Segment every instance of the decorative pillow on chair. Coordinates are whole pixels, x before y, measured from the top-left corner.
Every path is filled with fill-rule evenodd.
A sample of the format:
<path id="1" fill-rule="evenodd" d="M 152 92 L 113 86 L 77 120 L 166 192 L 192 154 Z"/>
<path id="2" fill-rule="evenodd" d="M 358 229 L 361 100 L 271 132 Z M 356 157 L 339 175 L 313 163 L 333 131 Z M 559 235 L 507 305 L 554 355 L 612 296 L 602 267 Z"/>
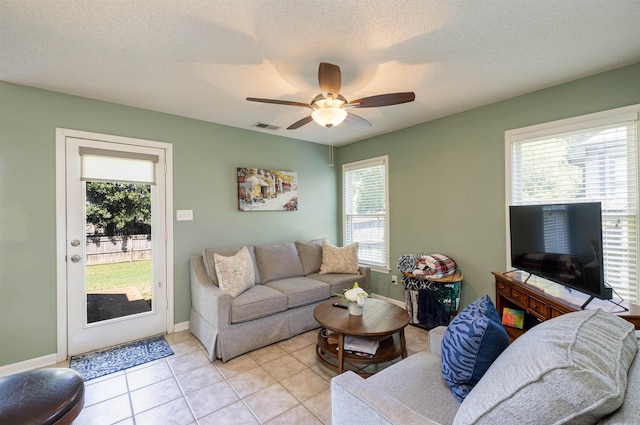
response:
<path id="1" fill-rule="evenodd" d="M 243 247 L 238 253 L 230 257 L 226 257 L 216 253 L 214 256 L 215 267 L 220 289 L 233 297 L 236 297 L 246 290 L 254 286 L 255 282 L 255 274 L 251 257 L 247 247 Z"/>
<path id="2" fill-rule="evenodd" d="M 478 424 L 594 424 L 620 407 L 628 390 L 628 372 L 636 356 L 638 344 L 632 324 L 621 318 L 599 309 L 590 309 L 565 314 L 537 325 L 515 340 L 495 362 L 461 405 L 454 420 L 455 425 Z M 623 424 L 637 423 L 637 412 L 634 421 L 619 421 L 614 423 Z M 634 393 L 632 403 L 637 404 L 638 394 Z"/>
<path id="3" fill-rule="evenodd" d="M 353 274 L 357 274 L 359 269 L 358 264 L 358 244 L 357 242 L 344 247 L 336 247 L 324 241 L 322 243 L 322 263 L 320 269 L 320 274 L 336 273 Z"/>
<path id="4" fill-rule="evenodd" d="M 463 401 L 494 361 L 509 344 L 508 336 L 502 325 L 499 315 L 489 296 L 485 295 L 469 305 L 452 320 L 444 333 L 442 345 L 442 373 L 445 380 L 458 400 Z"/>

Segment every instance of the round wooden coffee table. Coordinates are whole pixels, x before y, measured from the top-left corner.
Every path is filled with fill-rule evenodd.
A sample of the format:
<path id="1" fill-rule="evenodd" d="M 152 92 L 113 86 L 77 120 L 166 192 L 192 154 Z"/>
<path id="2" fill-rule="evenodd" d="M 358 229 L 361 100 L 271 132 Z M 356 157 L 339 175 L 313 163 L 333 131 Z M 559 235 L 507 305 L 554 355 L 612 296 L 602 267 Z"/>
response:
<path id="1" fill-rule="evenodd" d="M 411 319 L 404 309 L 385 301 L 376 299 L 367 299 L 361 316 L 350 315 L 347 309 L 332 306 L 335 302 L 340 302 L 340 298 L 332 298 L 316 306 L 314 310 L 314 317 L 322 327 L 318 335 L 316 349 L 318 358 L 324 366 L 341 374 L 344 370 L 344 362 L 361 365 L 385 363 L 399 357 L 406 358 L 407 353 L 404 329 Z M 368 338 L 377 338 L 381 344 L 375 354 L 371 359 L 344 351 L 344 339 L 346 335 Z M 337 344 L 331 344 L 322 334 L 323 329 L 328 329 L 337 335 Z M 328 361 L 333 358 L 337 360 L 337 367 Z M 367 376 L 371 373 L 359 373 L 360 375 Z"/>

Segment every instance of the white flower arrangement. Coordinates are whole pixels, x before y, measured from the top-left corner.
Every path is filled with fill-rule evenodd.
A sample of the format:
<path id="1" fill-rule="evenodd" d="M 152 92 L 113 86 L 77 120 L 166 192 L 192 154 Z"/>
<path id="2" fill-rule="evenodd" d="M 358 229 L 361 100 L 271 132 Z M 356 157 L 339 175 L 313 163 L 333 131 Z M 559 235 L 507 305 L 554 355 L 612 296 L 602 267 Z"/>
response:
<path id="1" fill-rule="evenodd" d="M 344 294 L 334 294 L 340 297 L 347 302 L 352 302 L 358 305 L 362 306 L 365 302 L 366 298 L 369 296 L 365 290 L 359 287 L 358 283 L 356 281 L 352 288 L 345 290 Z"/>

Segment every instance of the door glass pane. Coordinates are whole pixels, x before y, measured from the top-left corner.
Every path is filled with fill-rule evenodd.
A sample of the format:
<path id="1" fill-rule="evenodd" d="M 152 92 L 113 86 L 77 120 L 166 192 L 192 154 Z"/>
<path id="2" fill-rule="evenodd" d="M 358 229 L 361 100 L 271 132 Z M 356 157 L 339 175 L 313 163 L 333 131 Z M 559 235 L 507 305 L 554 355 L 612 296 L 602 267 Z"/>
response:
<path id="1" fill-rule="evenodd" d="M 151 311 L 153 307 L 151 223 L 151 186 L 146 184 L 115 182 L 86 181 L 86 276 L 87 324 Z"/>

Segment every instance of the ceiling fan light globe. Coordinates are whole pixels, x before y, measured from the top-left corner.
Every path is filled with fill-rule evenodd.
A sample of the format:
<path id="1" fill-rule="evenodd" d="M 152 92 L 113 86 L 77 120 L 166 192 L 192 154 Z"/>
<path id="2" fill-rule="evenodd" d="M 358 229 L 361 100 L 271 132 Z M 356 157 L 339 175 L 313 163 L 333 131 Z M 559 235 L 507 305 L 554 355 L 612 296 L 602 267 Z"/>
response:
<path id="1" fill-rule="evenodd" d="M 315 110 L 311 114 L 314 121 L 322 126 L 328 127 L 332 127 L 338 125 L 344 121 L 347 116 L 347 111 L 341 108 L 324 108 Z"/>

